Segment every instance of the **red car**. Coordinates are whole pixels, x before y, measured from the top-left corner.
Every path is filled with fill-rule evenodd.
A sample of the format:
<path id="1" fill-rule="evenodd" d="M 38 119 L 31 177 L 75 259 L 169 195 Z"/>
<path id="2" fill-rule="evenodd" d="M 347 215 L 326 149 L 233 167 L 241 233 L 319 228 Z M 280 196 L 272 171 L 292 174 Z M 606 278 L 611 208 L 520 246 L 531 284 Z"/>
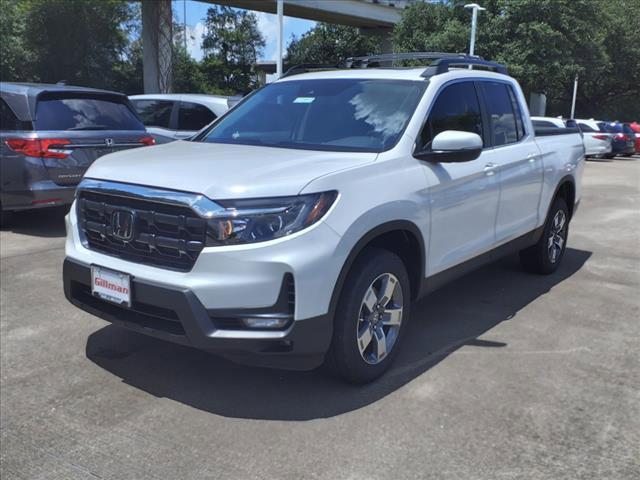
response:
<path id="1" fill-rule="evenodd" d="M 635 149 L 636 153 L 640 153 L 640 125 L 637 121 L 630 124 L 631 129 L 635 132 Z"/>

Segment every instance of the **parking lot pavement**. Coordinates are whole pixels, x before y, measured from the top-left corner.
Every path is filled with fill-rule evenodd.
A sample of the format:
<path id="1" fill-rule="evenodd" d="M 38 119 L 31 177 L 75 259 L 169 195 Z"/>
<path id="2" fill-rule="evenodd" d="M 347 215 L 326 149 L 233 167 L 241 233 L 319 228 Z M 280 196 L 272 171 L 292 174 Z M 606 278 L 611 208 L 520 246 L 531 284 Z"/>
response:
<path id="1" fill-rule="evenodd" d="M 198 479 L 207 478 L 350 479 L 415 478 L 640 479 L 640 158 L 587 162 L 583 201 L 573 222 L 565 261 L 555 276 L 543 277 L 522 273 L 515 258 L 507 258 L 451 284 L 416 305 L 403 349 L 393 369 L 377 383 L 363 387 L 347 386 L 319 372 L 285 372 L 241 367 L 204 353 L 121 330 L 70 306 L 62 296 L 61 277 L 64 238 L 63 215 L 60 211 L 20 215 L 12 229 L 1 232 L 1 387 L 0 391 L 1 473 L 3 480 L 18 478 Z"/>

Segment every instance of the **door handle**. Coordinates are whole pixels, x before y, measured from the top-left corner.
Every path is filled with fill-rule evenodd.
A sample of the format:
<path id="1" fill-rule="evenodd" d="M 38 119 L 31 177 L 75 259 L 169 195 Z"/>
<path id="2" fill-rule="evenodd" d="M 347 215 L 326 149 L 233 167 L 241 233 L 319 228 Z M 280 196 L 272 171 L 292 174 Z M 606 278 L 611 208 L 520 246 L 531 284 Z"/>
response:
<path id="1" fill-rule="evenodd" d="M 494 176 L 495 170 L 498 166 L 498 164 L 491 162 L 486 164 L 483 170 L 487 176 L 492 176 L 493 174 Z"/>
<path id="2" fill-rule="evenodd" d="M 539 156 L 540 155 L 535 154 L 531 154 L 527 156 L 529 163 L 534 163 L 535 161 Z"/>

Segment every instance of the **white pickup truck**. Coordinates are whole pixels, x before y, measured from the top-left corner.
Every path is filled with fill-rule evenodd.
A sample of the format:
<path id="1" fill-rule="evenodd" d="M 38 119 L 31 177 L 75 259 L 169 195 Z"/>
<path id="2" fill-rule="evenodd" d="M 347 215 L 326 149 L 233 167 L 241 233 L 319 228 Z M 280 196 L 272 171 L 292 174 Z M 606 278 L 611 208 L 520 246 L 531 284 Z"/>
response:
<path id="1" fill-rule="evenodd" d="M 149 335 L 216 353 L 238 362 L 278 368 L 312 369 L 327 361 L 339 375 L 354 383 L 372 381 L 387 369 L 399 351 L 408 324 L 412 302 L 460 274 L 511 252 L 519 252 L 525 270 L 551 275 L 563 260 L 570 221 L 580 200 L 584 155 L 583 141 L 576 129 L 549 129 L 535 134 L 520 86 L 501 65 L 470 57 L 445 55 L 424 68 L 350 68 L 308 72 L 292 70 L 280 80 L 255 92 L 192 140 L 106 155 L 91 166 L 77 191 L 75 202 L 68 216 L 64 284 L 65 295 L 74 305 L 113 323 Z"/>

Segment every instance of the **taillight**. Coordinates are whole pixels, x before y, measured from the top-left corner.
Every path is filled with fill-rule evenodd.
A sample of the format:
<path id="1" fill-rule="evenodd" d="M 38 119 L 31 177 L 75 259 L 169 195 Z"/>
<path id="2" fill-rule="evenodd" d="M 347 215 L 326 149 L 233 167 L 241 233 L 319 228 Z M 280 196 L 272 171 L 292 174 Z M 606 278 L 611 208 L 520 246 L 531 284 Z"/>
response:
<path id="1" fill-rule="evenodd" d="M 16 152 L 24 155 L 33 157 L 56 158 L 60 158 L 60 159 L 68 157 L 71 152 L 60 148 L 71 143 L 68 139 L 25 139 L 11 138 L 6 140 L 7 146 Z"/>
<path id="2" fill-rule="evenodd" d="M 149 136 L 145 136 L 139 140 L 140 143 L 150 146 L 155 144 L 155 140 L 153 137 Z"/>
<path id="3" fill-rule="evenodd" d="M 606 135 L 597 134 L 593 135 L 594 140 L 595 139 L 602 140 L 607 140 L 610 138 Z"/>

